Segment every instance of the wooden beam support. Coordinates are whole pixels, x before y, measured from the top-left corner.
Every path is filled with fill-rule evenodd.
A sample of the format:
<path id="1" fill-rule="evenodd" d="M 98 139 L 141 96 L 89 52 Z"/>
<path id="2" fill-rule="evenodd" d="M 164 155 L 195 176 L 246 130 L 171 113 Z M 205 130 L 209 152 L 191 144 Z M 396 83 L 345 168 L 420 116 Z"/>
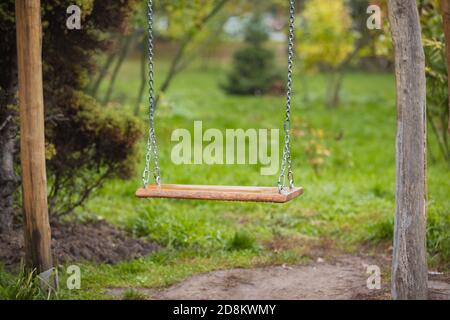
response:
<path id="1" fill-rule="evenodd" d="M 51 240 L 47 201 L 47 188 L 45 158 L 44 111 L 42 69 L 42 32 L 40 6 L 40 0 L 15 0 L 16 12 L 17 46 L 19 78 L 20 135 L 21 141 L 21 157 L 25 244 L 26 256 L 26 266 L 31 270 L 35 270 L 39 273 L 49 270 L 53 267 L 51 252 Z"/>
<path id="2" fill-rule="evenodd" d="M 397 110 L 396 203 L 396 208 L 392 270 L 392 299 L 427 299 L 427 264 L 426 239 L 426 208 L 427 204 L 426 187 L 426 96 L 425 59 L 421 36 L 421 30 L 416 0 L 388 0 L 389 18 L 395 52 L 395 64 L 397 100 Z"/>

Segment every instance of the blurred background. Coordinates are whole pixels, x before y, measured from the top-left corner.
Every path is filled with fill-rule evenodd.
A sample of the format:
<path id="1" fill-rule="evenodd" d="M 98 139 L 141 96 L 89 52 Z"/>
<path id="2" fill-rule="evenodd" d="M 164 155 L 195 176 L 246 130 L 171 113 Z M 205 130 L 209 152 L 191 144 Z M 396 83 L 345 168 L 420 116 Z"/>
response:
<path id="1" fill-rule="evenodd" d="M 292 114 L 292 151 L 295 185 L 305 187 L 305 195 L 286 205 L 156 200 L 139 200 L 134 198 L 135 189 L 141 186 L 141 177 L 144 166 L 148 112 L 147 5 L 143 0 L 98 0 L 74 1 L 82 10 L 82 30 L 66 30 L 65 1 L 43 1 L 44 39 L 44 68 L 49 199 L 52 216 L 67 221 L 105 220 L 133 234 L 155 242 L 163 248 L 160 253 L 140 262 L 120 267 L 91 267 L 88 277 L 93 291 L 107 281 L 100 277 L 109 275 L 109 282 L 153 286 L 166 285 L 195 272 L 235 266 L 293 263 L 307 259 L 315 248 L 325 251 L 362 252 L 390 256 L 395 206 L 395 159 L 396 103 L 392 48 L 385 1 L 345 0 L 296 0 L 295 60 Z M 170 161 L 172 131 L 180 127 L 193 131 L 193 121 L 202 120 L 204 129 L 263 128 L 283 128 L 287 66 L 288 1 L 274 0 L 154 0 L 156 131 L 160 153 L 162 183 L 276 186 L 277 176 L 260 176 L 260 165 L 175 165 Z M 450 266 L 450 206 L 447 75 L 442 14 L 438 0 L 420 0 L 419 4 L 427 66 L 428 96 L 428 158 L 429 172 L 428 249 L 430 267 L 446 271 Z M 0 28 L 5 35 L 1 49 L 2 109 L 0 121 L 15 112 L 13 74 L 15 42 L 11 21 L 13 0 L 0 3 Z M 381 8 L 381 29 L 369 30 L 367 7 L 374 4 Z M 155 277 L 143 277 L 150 267 Z M 15 209 L 21 203 L 16 196 Z"/>

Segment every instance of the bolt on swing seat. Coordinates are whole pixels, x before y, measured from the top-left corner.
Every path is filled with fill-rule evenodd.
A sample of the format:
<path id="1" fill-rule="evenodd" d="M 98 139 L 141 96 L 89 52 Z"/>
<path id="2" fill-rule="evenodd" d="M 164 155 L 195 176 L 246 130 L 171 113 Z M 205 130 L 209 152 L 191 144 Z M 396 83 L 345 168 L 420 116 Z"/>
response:
<path id="1" fill-rule="evenodd" d="M 152 0 L 148 0 L 148 35 L 149 73 L 150 115 L 149 119 L 150 124 L 149 137 L 147 144 L 147 148 L 146 165 L 143 176 L 144 188 L 139 188 L 136 192 L 136 197 L 141 198 L 161 198 L 206 200 L 260 202 L 285 203 L 301 195 L 304 191 L 302 187 L 294 187 L 291 163 L 290 146 L 290 116 L 293 61 L 294 33 L 295 1 L 290 0 L 290 5 L 288 61 L 288 73 L 286 109 L 286 116 L 284 124 L 285 134 L 285 144 L 283 152 L 283 159 L 280 176 L 278 180 L 278 187 L 236 186 L 204 185 L 166 184 L 160 184 L 160 174 L 158 162 L 158 151 L 154 127 L 154 121 L 155 105 L 154 101 L 153 30 L 153 17 Z M 150 160 L 152 156 L 154 160 L 154 175 L 156 182 L 155 184 L 149 184 L 150 176 Z M 289 187 L 285 187 L 285 181 L 289 179 Z"/>

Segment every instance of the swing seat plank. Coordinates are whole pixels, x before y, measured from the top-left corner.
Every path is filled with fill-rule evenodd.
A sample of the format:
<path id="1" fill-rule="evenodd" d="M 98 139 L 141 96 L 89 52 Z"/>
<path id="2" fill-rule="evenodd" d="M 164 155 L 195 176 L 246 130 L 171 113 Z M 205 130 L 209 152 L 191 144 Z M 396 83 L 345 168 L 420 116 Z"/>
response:
<path id="1" fill-rule="evenodd" d="M 279 194 L 278 187 L 260 187 L 238 186 L 222 186 L 200 185 L 164 184 L 159 186 L 155 185 L 148 185 L 147 188 L 141 188 L 136 191 L 137 198 L 163 198 L 184 199 L 207 200 L 230 201 L 257 202 L 262 202 L 285 203 L 301 195 L 304 191 L 302 187 L 295 188 L 291 190 L 286 190 Z"/>

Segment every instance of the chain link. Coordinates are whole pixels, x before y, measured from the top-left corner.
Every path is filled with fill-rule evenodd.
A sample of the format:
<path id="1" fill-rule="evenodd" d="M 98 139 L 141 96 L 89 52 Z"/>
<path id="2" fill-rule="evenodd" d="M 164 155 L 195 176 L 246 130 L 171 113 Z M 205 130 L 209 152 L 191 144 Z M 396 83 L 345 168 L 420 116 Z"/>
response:
<path id="1" fill-rule="evenodd" d="M 148 12 L 147 11 L 148 19 L 148 64 L 149 72 L 148 70 L 149 87 L 148 91 L 149 97 L 149 127 L 147 144 L 146 163 L 142 178 L 145 189 L 148 185 L 150 180 L 150 164 L 152 156 L 154 163 L 153 174 L 156 184 L 160 185 L 161 181 L 158 160 L 158 150 L 155 131 L 154 120 L 155 115 L 154 78 L 154 67 L 153 58 L 154 54 L 153 27 L 153 0 L 148 0 L 147 6 Z"/>
<path id="2" fill-rule="evenodd" d="M 290 121 L 291 113 L 292 89 L 293 59 L 294 61 L 294 38 L 295 16 L 295 0 L 290 0 L 289 32 L 288 37 L 288 73 L 287 82 L 286 105 L 286 112 L 283 126 L 285 135 L 282 162 L 280 174 L 278 181 L 278 188 L 280 193 L 286 189 L 286 183 L 288 180 L 290 189 L 294 189 L 294 179 L 292 169 L 290 137 L 290 133 L 291 125 Z"/>

